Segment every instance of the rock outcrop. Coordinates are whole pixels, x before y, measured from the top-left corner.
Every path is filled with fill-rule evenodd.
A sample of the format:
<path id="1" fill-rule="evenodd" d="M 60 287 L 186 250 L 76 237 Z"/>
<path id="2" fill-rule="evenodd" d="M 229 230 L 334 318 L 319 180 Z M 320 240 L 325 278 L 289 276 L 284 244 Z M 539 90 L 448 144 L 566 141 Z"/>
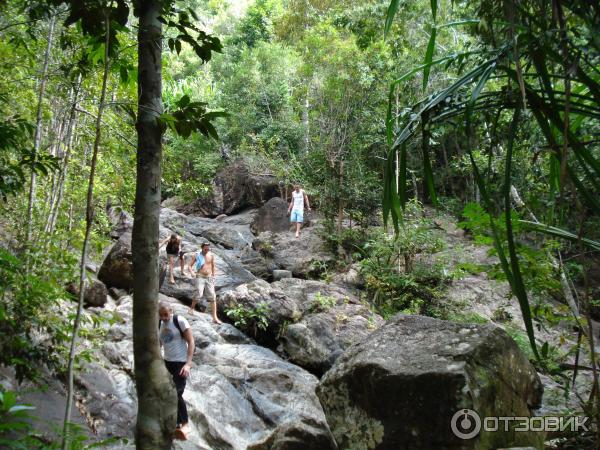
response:
<path id="1" fill-rule="evenodd" d="M 288 205 L 286 201 L 279 197 L 274 197 L 267 201 L 258 211 L 251 227 L 252 231 L 257 234 L 265 231 L 278 232 L 285 232 L 290 230 L 290 219 L 287 213 Z"/>
<path id="2" fill-rule="evenodd" d="M 101 307 L 105 305 L 107 301 L 108 290 L 104 283 L 94 278 L 84 281 L 84 303 L 86 306 Z M 79 294 L 79 282 L 72 282 L 67 285 L 67 291 L 77 297 Z"/>
<path id="3" fill-rule="evenodd" d="M 318 281 L 286 278 L 271 284 L 261 280 L 241 285 L 232 290 L 224 292 L 220 306 L 224 314 L 233 310 L 241 311 L 240 315 L 244 320 L 238 320 L 238 326 L 255 337 L 261 343 L 278 350 L 292 362 L 318 375 L 323 374 L 348 347 L 364 338 L 384 323 L 383 319 L 361 303 L 353 292 L 342 287 Z M 263 329 L 257 325 L 258 315 L 263 315 L 268 326 Z M 233 313 L 230 320 L 235 321 L 237 317 Z"/>
<path id="4" fill-rule="evenodd" d="M 451 425 L 454 414 L 464 409 L 474 410 L 482 417 L 531 416 L 530 410 L 541 403 L 542 386 L 536 372 L 511 338 L 499 328 L 492 325 L 458 324 L 420 316 L 398 315 L 363 341 L 347 350 L 324 376 L 317 391 L 338 446 L 347 449 L 453 449 L 490 449 L 515 446 L 532 446 L 539 448 L 543 441 L 542 434 L 509 431 L 481 432 L 471 440 L 460 440 L 452 431 Z"/>
<path id="5" fill-rule="evenodd" d="M 118 239 L 109 249 L 104 259 L 98 272 L 98 277 L 103 283 L 109 287 L 114 287 L 128 290 L 132 287 L 133 279 L 131 243 L 131 232 L 124 232 Z"/>
<path id="6" fill-rule="evenodd" d="M 324 242 L 320 235 L 321 228 L 317 226 L 312 226 L 302 230 L 300 237 L 296 239 L 292 233 L 273 233 L 268 231 L 259 234 L 252 244 L 253 248 L 261 254 L 271 265 L 275 269 L 290 270 L 296 278 L 309 278 L 324 273 L 335 261 L 335 256 L 325 248 Z"/>
<path id="7" fill-rule="evenodd" d="M 174 448 L 195 448 L 217 450 L 243 450 L 247 448 L 293 450 L 303 443 L 303 449 L 332 450 L 336 447 L 315 392 L 318 379 L 304 370 L 283 360 L 271 351 L 258 345 L 251 339 L 230 325 L 214 325 L 207 314 L 186 315 L 187 308 L 176 300 L 162 295 L 161 300 L 171 303 L 176 314 L 185 315 L 190 322 L 196 343 L 195 363 L 184 394 L 188 408 L 192 430 L 189 441 L 174 444 Z M 131 331 L 131 296 L 125 296 L 118 301 L 115 310 L 123 321 L 109 329 L 96 361 L 86 366 L 77 379 L 80 389 L 78 396 L 84 411 L 101 438 L 116 436 L 132 437 L 137 406 L 133 380 L 133 349 Z M 91 312 L 101 314 L 102 310 L 98 309 Z"/>
<path id="8" fill-rule="evenodd" d="M 279 195 L 279 189 L 278 182 L 275 176 L 269 173 L 255 173 L 243 159 L 237 159 L 219 171 L 212 182 L 212 192 L 210 196 L 196 200 L 178 210 L 186 214 L 197 215 L 208 217 L 215 217 L 221 214 L 233 214 L 251 206 L 260 207 L 268 200 Z"/>

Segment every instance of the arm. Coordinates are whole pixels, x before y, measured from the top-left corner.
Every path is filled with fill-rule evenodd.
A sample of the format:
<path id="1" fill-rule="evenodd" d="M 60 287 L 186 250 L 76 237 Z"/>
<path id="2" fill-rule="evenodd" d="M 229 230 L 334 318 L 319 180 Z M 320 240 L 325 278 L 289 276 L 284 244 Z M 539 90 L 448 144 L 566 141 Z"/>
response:
<path id="1" fill-rule="evenodd" d="M 211 273 L 213 278 L 215 277 L 216 271 L 215 261 L 214 254 L 212 255 L 211 264 Z"/>
<path id="2" fill-rule="evenodd" d="M 311 209 L 308 197 L 305 192 L 304 195 L 304 200 L 306 204 L 308 211 L 311 211 Z"/>
<path id="3" fill-rule="evenodd" d="M 166 239 L 161 242 L 158 248 L 159 250 L 168 242 L 170 238 L 168 236 Z"/>
<path id="4" fill-rule="evenodd" d="M 180 375 L 187 378 L 190 374 L 191 365 L 193 356 L 195 349 L 195 344 L 193 335 L 190 326 L 183 332 L 183 337 L 187 344 L 187 351 L 186 362 L 180 371 Z"/>
<path id="5" fill-rule="evenodd" d="M 193 267 L 196 263 L 197 256 L 195 254 L 194 256 L 190 261 L 189 266 L 188 264 L 188 268 L 190 272 L 191 273 L 195 273 L 195 271 Z"/>

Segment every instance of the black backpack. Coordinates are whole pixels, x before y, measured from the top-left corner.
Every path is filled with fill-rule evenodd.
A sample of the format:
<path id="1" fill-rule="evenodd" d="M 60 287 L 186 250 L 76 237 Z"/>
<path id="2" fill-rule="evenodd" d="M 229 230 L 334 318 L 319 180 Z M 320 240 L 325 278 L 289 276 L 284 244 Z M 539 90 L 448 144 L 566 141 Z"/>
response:
<path id="1" fill-rule="evenodd" d="M 176 328 L 179 330 L 181 338 L 183 339 L 184 337 L 184 335 L 179 322 L 178 315 L 174 314 L 173 315 L 173 322 Z M 161 321 L 159 318 L 158 324 L 158 328 L 160 331 L 160 327 Z"/>

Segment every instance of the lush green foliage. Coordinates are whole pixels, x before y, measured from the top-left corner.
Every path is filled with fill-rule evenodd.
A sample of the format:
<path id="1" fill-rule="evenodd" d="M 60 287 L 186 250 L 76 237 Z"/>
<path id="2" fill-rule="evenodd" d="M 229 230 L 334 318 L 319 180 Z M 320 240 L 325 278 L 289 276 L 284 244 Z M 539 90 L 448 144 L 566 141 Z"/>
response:
<path id="1" fill-rule="evenodd" d="M 226 315 L 234 321 L 234 325 L 242 330 L 251 331 L 256 338 L 259 330 L 265 331 L 268 326 L 268 317 L 270 310 L 270 306 L 265 302 L 261 302 L 255 306 L 257 307 L 247 307 L 241 304 L 235 305 L 226 309 Z"/>
<path id="2" fill-rule="evenodd" d="M 423 210 L 418 202 L 414 201 L 409 204 L 409 212 L 398 234 L 390 234 L 386 232 L 375 234 L 373 238 L 365 243 L 362 250 L 366 257 L 360 262 L 370 302 L 380 314 L 386 318 L 400 311 L 407 313 L 434 315 L 434 308 L 449 277 L 443 265 L 431 263 L 425 260 L 426 256 L 442 249 L 443 243 L 432 229 L 431 222 L 423 217 Z M 416 261 L 417 253 L 421 260 Z"/>

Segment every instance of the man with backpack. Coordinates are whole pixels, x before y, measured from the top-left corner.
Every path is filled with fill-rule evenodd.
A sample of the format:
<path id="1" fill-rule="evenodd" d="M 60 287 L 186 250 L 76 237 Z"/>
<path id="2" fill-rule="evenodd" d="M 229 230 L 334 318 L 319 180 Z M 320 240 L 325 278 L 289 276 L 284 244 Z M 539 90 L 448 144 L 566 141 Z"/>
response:
<path id="1" fill-rule="evenodd" d="M 174 436 L 176 439 L 185 440 L 189 431 L 187 408 L 184 400 L 182 396 L 186 385 L 186 380 L 190 374 L 192 359 L 195 348 L 195 344 L 191 328 L 188 322 L 184 317 L 174 314 L 171 306 L 165 302 L 159 302 L 159 335 L 161 346 L 163 347 L 165 364 L 167 369 L 172 376 L 176 389 L 178 398 L 177 415 L 177 424 Z"/>
<path id="2" fill-rule="evenodd" d="M 201 244 L 201 251 L 197 252 L 195 257 L 190 263 L 189 268 L 191 272 L 193 266 L 196 273 L 196 278 L 197 296 L 193 299 L 190 307 L 189 314 L 193 314 L 198 301 L 204 294 L 211 305 L 212 321 L 217 324 L 223 323 L 217 318 L 217 311 L 215 287 L 215 278 L 216 270 L 214 254 L 210 250 L 210 243 L 205 242 Z"/>

